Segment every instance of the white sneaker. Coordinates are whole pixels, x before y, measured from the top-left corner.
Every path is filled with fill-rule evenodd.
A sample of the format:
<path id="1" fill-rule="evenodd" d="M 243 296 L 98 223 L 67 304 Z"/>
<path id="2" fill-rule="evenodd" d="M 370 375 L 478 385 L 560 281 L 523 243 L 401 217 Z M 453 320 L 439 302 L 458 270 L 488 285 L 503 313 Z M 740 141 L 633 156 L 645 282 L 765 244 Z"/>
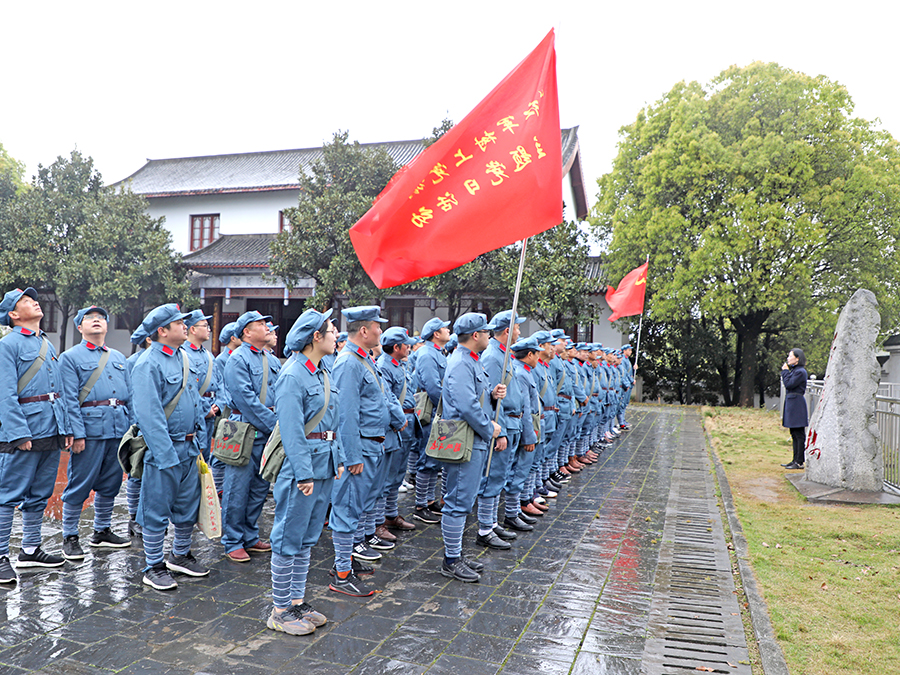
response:
<path id="1" fill-rule="evenodd" d="M 405 478 L 398 490 L 398 492 L 402 493 L 406 493 L 409 491 L 415 491 L 415 486 L 409 483 Z"/>

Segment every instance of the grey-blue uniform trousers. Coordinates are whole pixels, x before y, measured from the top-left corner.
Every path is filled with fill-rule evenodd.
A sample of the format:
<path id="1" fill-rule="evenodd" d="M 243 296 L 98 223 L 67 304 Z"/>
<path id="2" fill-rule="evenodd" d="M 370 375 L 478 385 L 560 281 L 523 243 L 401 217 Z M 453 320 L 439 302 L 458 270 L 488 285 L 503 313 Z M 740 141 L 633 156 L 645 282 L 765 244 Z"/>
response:
<path id="1" fill-rule="evenodd" d="M 443 388 L 444 394 L 443 419 L 462 419 L 474 429 L 474 444 L 470 461 L 461 463 L 442 463 L 446 475 L 447 489 L 442 514 L 441 525 L 446 557 L 451 559 L 460 558 L 462 549 L 462 534 L 467 516 L 474 506 L 487 460 L 487 449 L 493 433 L 492 399 L 487 375 L 479 360 L 478 354 L 460 344 L 449 358 Z"/>
<path id="2" fill-rule="evenodd" d="M 536 389 L 530 367 L 515 359 L 511 359 L 511 364 L 514 369 L 515 380 L 520 388 L 523 407 L 522 417 L 518 420 L 521 424 L 518 446 L 515 451 L 508 473 L 504 489 L 508 497 L 513 496 L 521 496 L 526 481 L 531 471 L 534 459 L 534 451 L 525 451 L 524 446 L 536 444 L 537 440 L 531 415 L 540 410 Z M 529 501 L 532 495 L 527 495 L 528 499 L 523 501 Z"/>
<path id="3" fill-rule="evenodd" d="M 519 446 L 523 428 L 525 398 L 519 382 L 519 378 L 513 369 L 513 357 L 507 364 L 507 377 L 501 377 L 503 367 L 505 347 L 496 338 L 491 338 L 488 346 L 480 356 L 480 362 L 488 376 L 489 386 L 492 392 L 497 385 L 504 384 L 508 380 L 506 397 L 502 401 L 502 409 L 497 422 L 501 428 L 500 437 L 507 437 L 507 446 L 505 450 L 498 451 L 495 444 L 488 475 L 483 478 L 479 493 L 479 498 L 491 499 L 498 496 L 507 484 L 510 473 Z M 487 527 L 494 523 L 479 523 Z"/>
<path id="4" fill-rule="evenodd" d="M 389 412 L 378 367 L 365 350 L 348 340 L 336 359 L 335 380 L 340 395 L 338 405 L 340 416 L 340 429 L 346 467 L 363 463 L 363 471 L 356 476 L 346 470 L 332 488 L 332 509 L 329 524 L 334 534 L 343 535 L 356 533 L 362 517 L 373 508 L 384 487 L 384 436 L 389 424 Z M 341 572 L 350 570 L 350 559 L 339 555 L 336 547 L 336 571 Z M 357 356 L 368 361 L 371 372 Z"/>
<path id="5" fill-rule="evenodd" d="M 554 467 L 560 466 L 560 447 L 572 414 L 572 400 L 571 395 L 572 387 L 564 368 L 564 360 L 558 355 L 547 364 L 550 375 L 549 386 L 553 388 L 556 396 L 556 426 L 553 432 L 548 437 L 549 446 L 547 450 L 548 457 L 552 457 Z"/>
<path id="6" fill-rule="evenodd" d="M 594 383 L 593 378 L 594 375 L 593 370 L 588 363 L 584 361 L 576 360 L 576 368 L 579 373 L 579 378 L 584 392 L 586 403 L 581 409 L 582 413 L 578 430 L 576 450 L 576 456 L 584 456 L 587 449 L 587 438 L 592 424 L 594 408 L 591 396 Z"/>
<path id="7" fill-rule="evenodd" d="M 23 516 L 23 547 L 39 546 L 42 514 L 54 489 L 63 438 L 71 432 L 64 404 L 59 400 L 19 403 L 20 398 L 62 393 L 62 384 L 54 347 L 49 343 L 45 360 L 40 369 L 21 393 L 17 393 L 17 383 L 38 356 L 41 348 L 43 333 L 37 334 L 24 327 L 16 326 L 9 335 L 0 340 L 0 556 L 8 555 L 14 509 L 18 506 Z M 16 446 L 32 440 L 32 451 L 21 450 Z"/>
<path id="8" fill-rule="evenodd" d="M 145 539 L 152 539 L 165 532 L 170 521 L 174 526 L 186 526 L 196 524 L 201 497 L 199 474 L 196 462 L 199 449 L 195 435 L 193 440 L 185 439 L 189 434 L 196 434 L 200 421 L 200 400 L 195 381 L 189 376 L 176 406 L 167 420 L 164 408 L 177 396 L 183 382 L 183 365 L 182 348 L 174 349 L 154 341 L 139 357 L 132 371 L 133 403 L 136 418 L 148 447 L 145 454 L 137 521 L 143 528 Z M 162 562 L 162 547 L 160 542 L 158 559 L 150 559 L 145 541 L 147 564 L 151 566 Z"/>
<path id="9" fill-rule="evenodd" d="M 331 493 L 331 482 L 343 460 L 339 431 L 338 392 L 335 382 L 330 381 L 330 396 L 328 406 L 322 419 L 310 433 L 334 432 L 333 440 L 306 438 L 305 425 L 322 410 L 325 400 L 324 368 L 316 367 L 304 354 L 298 354 L 288 362 L 280 372 L 274 393 L 275 409 L 285 453 L 285 459 L 274 486 L 275 512 L 271 536 L 272 553 L 283 556 L 296 556 L 317 543 L 323 527 Z M 298 482 L 313 482 L 313 493 L 306 497 L 297 487 Z"/>
<path id="10" fill-rule="evenodd" d="M 571 431 L 578 419 L 577 414 L 578 404 L 575 397 L 575 376 L 572 364 L 564 358 L 559 358 L 560 377 L 559 381 L 562 385 L 558 393 L 560 411 L 557 432 L 558 437 L 557 452 L 557 457 L 560 467 L 568 462 L 569 450 L 569 440 L 571 436 Z"/>
<path id="11" fill-rule="evenodd" d="M 622 374 L 619 368 L 615 366 L 610 366 L 611 402 L 613 407 L 610 418 L 609 425 L 610 431 L 616 423 L 621 404 L 622 378 Z"/>
<path id="12" fill-rule="evenodd" d="M 201 345 L 198 347 L 186 341 L 184 347 L 189 357 L 191 372 L 197 382 L 198 392 L 201 397 L 201 408 L 202 418 L 199 433 L 199 445 L 205 461 L 210 462 L 210 447 L 215 418 L 207 416 L 214 404 L 216 389 L 215 360 L 210 351 Z M 208 372 L 210 377 L 209 384 L 204 388 Z"/>
<path id="13" fill-rule="evenodd" d="M 229 400 L 228 406 L 232 409 L 230 419 L 249 423 L 257 430 L 250 459 L 244 466 L 224 465 L 222 511 L 222 541 L 226 554 L 255 544 L 260 540 L 258 522 L 269 488 L 269 483 L 258 475 L 264 446 L 276 423 L 273 401 L 273 391 L 279 375 L 280 361 L 266 350 L 260 350 L 246 342 L 233 351 L 225 365 L 224 380 Z M 263 370 L 268 368 L 266 402 L 261 401 Z"/>
<path id="14" fill-rule="evenodd" d="M 129 513 L 133 520 L 136 516 L 139 502 L 141 479 L 129 476 L 127 480 L 126 491 Z M 126 372 L 128 376 L 127 382 L 129 389 L 129 400 L 133 402 L 134 396 L 132 376 L 134 367 L 139 359 L 143 354 L 146 349 L 140 348 L 135 353 L 129 356 L 126 360 Z M 130 424 L 138 424 L 137 419 L 135 414 L 134 405 L 129 405 L 129 420 Z"/>
<path id="15" fill-rule="evenodd" d="M 568 451 L 570 457 L 575 454 L 576 443 L 579 436 L 584 415 L 583 407 L 581 404 L 586 398 L 586 393 L 584 388 L 583 377 L 580 370 L 579 362 L 574 358 L 566 363 L 566 367 L 573 379 L 573 399 L 575 412 L 574 421 L 567 438 L 569 446 Z"/>
<path id="16" fill-rule="evenodd" d="M 416 351 L 416 376 L 417 390 L 426 391 L 434 407 L 435 415 L 441 398 L 442 389 L 448 361 L 441 348 L 431 341 L 427 341 Z M 419 456 L 416 467 L 417 473 L 434 474 L 440 470 L 440 464 L 425 453 L 424 448 L 427 443 L 432 424 L 422 425 L 422 439 L 419 445 Z M 425 504 L 418 504 L 418 506 L 425 506 Z"/>
<path id="17" fill-rule="evenodd" d="M 214 367 L 214 384 L 215 396 L 212 403 L 217 406 L 220 411 L 219 415 L 222 415 L 224 410 L 228 407 L 230 399 L 227 393 L 227 388 L 224 381 L 224 373 L 226 364 L 234 350 L 228 349 L 223 349 L 218 355 L 215 360 Z M 217 490 L 221 490 L 224 473 L 224 464 L 216 457 L 211 455 L 209 463 Z M 213 418 L 212 423 L 213 431 L 215 428 L 216 418 Z"/>
<path id="18" fill-rule="evenodd" d="M 621 425 L 625 423 L 624 413 L 630 399 L 631 390 L 634 384 L 634 372 L 633 367 L 629 359 L 623 356 L 619 368 L 622 373 L 623 380 L 622 384 L 623 390 L 620 398 L 621 404 L 618 415 L 618 420 Z"/>
<path id="19" fill-rule="evenodd" d="M 117 350 L 95 345 L 84 339 L 60 356 L 59 362 L 64 391 L 63 396 L 74 439 L 85 439 L 85 449 L 79 453 L 71 453 L 67 469 L 67 484 L 62 496 L 63 503 L 80 508 L 93 490 L 103 498 L 114 499 L 121 487 L 123 473 L 117 457 L 118 444 L 130 425 L 131 388 L 125 356 Z M 110 355 L 104 369 L 88 394 L 83 404 L 79 404 L 80 392 L 96 370 L 103 353 L 108 351 Z M 64 536 L 77 534 L 77 530 L 70 532 L 64 531 Z M 92 402 L 103 402 L 98 406 L 84 405 Z"/>
<path id="20" fill-rule="evenodd" d="M 417 442 L 415 435 L 415 423 L 416 425 L 414 390 L 411 376 L 404 363 L 383 352 L 376 361 L 386 385 L 386 391 L 390 391 L 396 402 L 396 407 L 392 405 L 390 428 L 385 439 L 386 466 L 385 471 L 385 486 L 382 496 L 387 499 L 391 493 L 397 492 L 405 477 L 407 462 L 413 443 Z M 406 389 L 403 402 L 399 400 L 406 383 Z M 402 431 L 396 431 L 406 423 Z M 397 417 L 398 410 L 402 417 Z"/>
<path id="21" fill-rule="evenodd" d="M 608 417 L 610 408 L 609 403 L 609 373 L 605 361 L 598 364 L 598 389 L 600 405 L 600 409 L 599 424 L 601 435 L 603 434 Z"/>

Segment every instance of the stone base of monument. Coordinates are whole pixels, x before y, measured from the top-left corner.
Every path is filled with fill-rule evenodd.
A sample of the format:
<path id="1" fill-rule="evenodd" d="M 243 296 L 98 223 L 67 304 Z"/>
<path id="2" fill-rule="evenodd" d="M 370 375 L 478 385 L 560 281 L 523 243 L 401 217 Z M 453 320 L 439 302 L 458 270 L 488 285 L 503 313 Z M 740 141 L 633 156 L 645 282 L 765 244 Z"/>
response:
<path id="1" fill-rule="evenodd" d="M 853 491 L 806 480 L 803 473 L 786 473 L 785 477 L 808 501 L 815 503 L 853 504 L 874 504 L 893 505 L 900 504 L 900 495 L 884 491 Z"/>

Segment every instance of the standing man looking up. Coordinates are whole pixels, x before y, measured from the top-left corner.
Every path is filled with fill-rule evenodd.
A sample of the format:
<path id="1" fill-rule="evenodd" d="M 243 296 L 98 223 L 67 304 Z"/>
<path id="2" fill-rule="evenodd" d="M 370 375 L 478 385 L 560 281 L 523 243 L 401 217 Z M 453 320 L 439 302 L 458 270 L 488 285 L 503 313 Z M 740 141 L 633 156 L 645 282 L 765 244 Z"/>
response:
<path id="1" fill-rule="evenodd" d="M 191 312 L 185 322 L 188 332 L 188 338 L 186 346 L 191 371 L 197 382 L 198 392 L 202 400 L 201 412 L 203 416 L 199 433 L 199 445 L 205 461 L 209 464 L 210 458 L 210 446 L 215 418 L 219 408 L 214 402 L 216 393 L 215 360 L 212 355 L 203 345 L 210 337 L 209 319 L 213 316 L 204 314 L 200 309 Z"/>

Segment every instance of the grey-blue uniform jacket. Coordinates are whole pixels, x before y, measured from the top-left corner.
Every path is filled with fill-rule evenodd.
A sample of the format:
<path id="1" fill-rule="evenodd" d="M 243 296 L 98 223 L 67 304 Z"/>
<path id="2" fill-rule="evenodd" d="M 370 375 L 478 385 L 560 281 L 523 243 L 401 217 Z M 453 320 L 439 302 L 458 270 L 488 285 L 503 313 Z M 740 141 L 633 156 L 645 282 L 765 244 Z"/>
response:
<path id="1" fill-rule="evenodd" d="M 71 429 L 63 401 L 56 398 L 62 391 L 62 383 L 55 350 L 49 342 L 44 363 L 21 393 L 17 393 L 17 383 L 39 355 L 44 337 L 43 331 L 38 334 L 21 326 L 17 326 L 0 341 L 0 448 L 5 444 L 19 445 L 25 441 L 71 434 Z M 19 399 L 49 394 L 53 400 L 19 403 Z"/>
<path id="2" fill-rule="evenodd" d="M 325 400 L 324 368 L 315 366 L 304 354 L 297 354 L 281 369 L 274 391 L 275 409 L 286 457 L 280 473 L 289 471 L 295 482 L 329 479 L 336 475 L 338 466 L 344 463 L 339 427 L 338 392 L 335 382 L 330 378 L 330 398 L 323 419 L 310 433 L 334 432 L 333 440 L 306 438 L 305 425 L 322 410 Z"/>
<path id="3" fill-rule="evenodd" d="M 580 403 L 585 400 L 586 394 L 582 382 L 582 378 L 575 359 L 567 361 L 563 361 L 569 377 L 572 381 L 572 386 L 573 390 L 572 394 L 574 398 L 573 403 L 576 401 Z M 580 412 L 579 404 L 575 404 L 575 411 Z"/>
<path id="4" fill-rule="evenodd" d="M 549 434 L 556 430 L 557 422 L 557 410 L 546 410 L 546 408 L 559 408 L 553 371 L 550 363 L 539 360 L 537 365 L 532 371 L 532 376 L 535 381 L 538 391 L 539 402 L 541 406 L 542 420 L 543 442 L 549 441 Z M 555 357 L 552 361 L 558 361 Z M 543 389 L 543 395 L 540 394 Z"/>
<path id="5" fill-rule="evenodd" d="M 390 431 L 386 436 L 385 446 L 386 450 L 394 449 L 400 445 L 398 436 L 408 440 L 414 434 L 415 414 L 415 406 L 414 391 L 411 374 L 407 370 L 405 364 L 390 355 L 382 353 L 377 361 L 382 376 L 386 384 L 386 394 L 390 391 L 390 410 L 391 414 Z M 397 433 L 404 424 L 407 425 L 403 432 Z M 404 393 L 404 400 L 400 401 L 400 395 Z M 406 392 L 402 391 L 406 382 Z M 411 409 L 411 413 L 404 412 Z"/>
<path id="6" fill-rule="evenodd" d="M 220 410 L 224 410 L 228 405 L 227 389 L 224 380 L 224 375 L 225 367 L 233 350 L 224 348 L 215 359 L 214 370 L 214 382 L 213 387 L 216 394 L 213 403 L 218 406 Z"/>
<path id="7" fill-rule="evenodd" d="M 511 433 L 523 431 L 524 409 L 525 401 L 523 392 L 514 370 L 512 362 L 514 358 L 510 357 L 507 367 L 508 382 L 506 396 L 502 401 L 503 409 L 498 421 L 501 427 L 500 437 L 507 436 Z M 481 354 L 481 362 L 488 375 L 491 390 L 497 385 L 506 383 L 501 381 L 501 375 L 506 347 L 494 338 L 490 338 L 488 348 Z M 523 437 L 522 443 L 527 444 L 535 441 L 526 442 Z"/>
<path id="8" fill-rule="evenodd" d="M 216 387 L 215 360 L 210 351 L 201 345 L 198 347 L 187 341 L 184 346 L 190 361 L 190 370 L 196 380 L 199 394 L 201 398 L 201 431 L 200 446 L 205 452 L 209 450 L 214 422 L 214 418 L 206 418 L 216 399 Z M 210 378 L 208 386 L 204 389 L 208 373 Z"/>
<path id="9" fill-rule="evenodd" d="M 415 367 L 417 390 L 426 391 L 436 409 L 441 397 L 443 384 L 448 362 L 447 358 L 439 347 L 433 341 L 427 341 L 417 351 Z"/>
<path id="10" fill-rule="evenodd" d="M 461 344 L 448 359 L 447 370 L 443 384 L 444 398 L 442 415 L 443 419 L 463 419 L 472 427 L 475 433 L 473 448 L 486 450 L 493 434 L 491 396 L 487 374 L 479 361 L 479 355 Z M 483 404 L 478 403 L 483 394 Z"/>
<path id="11" fill-rule="evenodd" d="M 336 359 L 334 374 L 339 393 L 340 428 L 346 465 L 350 466 L 362 463 L 364 455 L 378 456 L 383 453 L 383 442 L 362 444 L 360 438 L 384 438 L 390 423 L 390 414 L 383 388 L 383 382 L 377 365 L 365 350 L 348 340 Z M 365 366 L 362 360 L 366 361 L 371 370 Z"/>
<path id="12" fill-rule="evenodd" d="M 195 457 L 198 451 L 195 443 L 180 443 L 176 446 L 172 441 L 183 441 L 188 434 L 194 434 L 198 431 L 201 418 L 200 409 L 200 399 L 195 381 L 189 374 L 179 401 L 172 414 L 167 421 L 164 409 L 177 395 L 182 386 L 183 376 L 183 349 L 174 349 L 155 341 L 140 356 L 132 371 L 133 403 L 136 418 L 148 447 L 144 457 L 145 462 L 159 469 L 170 468 Z"/>
<path id="13" fill-rule="evenodd" d="M 256 428 L 259 433 L 256 438 L 267 438 L 274 428 L 276 421 L 273 403 L 274 399 L 273 390 L 279 376 L 280 362 L 265 350 L 261 350 L 245 342 L 231 354 L 225 366 L 224 375 L 224 383 L 227 390 L 227 406 L 233 410 L 229 418 L 236 421 L 244 421 Z M 265 405 L 261 400 L 263 376 L 263 368 L 269 369 Z"/>
<path id="14" fill-rule="evenodd" d="M 107 439 L 122 438 L 130 424 L 131 390 L 129 371 L 124 355 L 117 350 L 95 345 L 85 339 L 59 356 L 59 363 L 64 390 L 63 395 L 73 435 L 75 439 Z M 95 371 L 104 352 L 109 352 L 109 358 L 102 372 L 85 399 L 85 403 L 96 401 L 106 401 L 109 405 L 81 407 L 78 400 L 81 391 Z"/>
<path id="15" fill-rule="evenodd" d="M 555 385 L 557 389 L 558 405 L 560 409 L 559 415 L 559 419 L 564 421 L 571 417 L 575 406 L 574 397 L 574 383 L 573 378 L 566 366 L 566 360 L 560 357 L 552 359 L 550 364 L 551 372 L 555 374 Z"/>
<path id="16" fill-rule="evenodd" d="M 520 383 L 522 391 L 524 407 L 523 415 L 521 419 L 522 431 L 520 445 L 537 444 L 537 437 L 535 433 L 531 415 L 542 412 L 535 379 L 532 374 L 533 369 L 520 361 L 513 359 L 516 378 Z"/>

